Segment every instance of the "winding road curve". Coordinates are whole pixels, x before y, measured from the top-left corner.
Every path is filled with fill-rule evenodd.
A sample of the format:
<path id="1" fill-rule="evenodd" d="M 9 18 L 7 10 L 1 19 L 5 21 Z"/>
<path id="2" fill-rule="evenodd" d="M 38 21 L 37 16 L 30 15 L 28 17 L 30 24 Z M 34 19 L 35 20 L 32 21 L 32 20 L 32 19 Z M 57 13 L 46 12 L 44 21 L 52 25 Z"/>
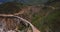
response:
<path id="1" fill-rule="evenodd" d="M 25 12 L 23 11 L 27 9 L 23 9 L 21 9 L 23 10 L 18 13 L 12 14 L 0 14 L 0 16 L 7 17 L 15 17 L 29 24 L 30 24 L 31 28 L 32 28 L 33 32 L 40 32 L 37 28 L 28 21 L 18 16 L 16 16 Z M 50 7 L 53 9 L 55 9 L 55 7 L 49 6 Z M 26 10 L 30 10 L 31 7 L 29 8 Z M 43 4 L 42 6 L 44 6 Z"/>
<path id="2" fill-rule="evenodd" d="M 9 14 L 11 15 L 0 14 L 0 16 L 7 17 L 15 17 L 29 24 L 30 24 L 31 28 L 32 28 L 33 32 L 40 32 L 37 28 L 33 26 L 30 22 L 18 16 L 13 15 Z"/>

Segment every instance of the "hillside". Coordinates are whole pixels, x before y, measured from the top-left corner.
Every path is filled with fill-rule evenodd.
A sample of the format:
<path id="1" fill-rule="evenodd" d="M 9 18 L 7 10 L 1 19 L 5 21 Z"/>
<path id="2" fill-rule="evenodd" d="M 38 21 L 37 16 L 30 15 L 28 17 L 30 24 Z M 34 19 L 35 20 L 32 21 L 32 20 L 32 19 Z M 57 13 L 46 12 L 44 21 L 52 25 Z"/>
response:
<path id="1" fill-rule="evenodd" d="M 12 3 L 6 3 L 1 5 L 0 8 L 0 13 L 5 14 L 3 13 L 8 14 L 13 14 L 20 11 L 24 11 L 24 13 L 17 15 L 29 21 L 42 32 L 60 32 L 60 2 L 58 1 L 54 1 L 52 2 L 47 3 L 49 4 L 46 3 L 42 5 L 43 4 L 35 5 L 25 5 L 19 4 L 19 5 Z"/>

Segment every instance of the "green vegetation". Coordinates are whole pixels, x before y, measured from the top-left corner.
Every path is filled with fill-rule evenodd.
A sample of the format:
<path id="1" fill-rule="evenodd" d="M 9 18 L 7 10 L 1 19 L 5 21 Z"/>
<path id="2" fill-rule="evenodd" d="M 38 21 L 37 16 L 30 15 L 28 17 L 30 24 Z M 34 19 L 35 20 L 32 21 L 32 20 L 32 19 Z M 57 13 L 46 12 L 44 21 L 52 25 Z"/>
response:
<path id="1" fill-rule="evenodd" d="M 46 17 L 44 16 L 40 17 L 42 16 L 34 14 L 37 16 L 33 16 L 32 22 L 39 30 L 43 32 L 47 31 L 50 32 L 48 31 L 52 32 L 57 31 L 57 29 L 60 29 L 60 23 L 59 25 L 60 21 L 59 18 L 60 20 L 60 10 L 57 10 L 51 13 L 47 16 Z M 59 28 L 57 28 L 57 27 L 58 27 Z"/>
<path id="2" fill-rule="evenodd" d="M 40 7 L 43 8 L 38 12 L 37 13 L 29 12 L 30 14 L 28 15 L 27 14 L 23 14 L 23 17 L 25 17 L 26 16 L 26 19 L 29 19 L 29 16 L 31 16 L 32 18 L 31 20 L 33 25 L 36 26 L 41 32 L 60 32 L 60 2 L 57 1 L 57 0 L 49 0 L 45 5 L 54 7 L 54 8 L 57 8 L 53 10 L 52 8 L 49 8 L 49 7 Z M 22 3 L 10 2 L 9 3 L 4 3 L 4 4 L 0 5 L 0 13 L 10 13 L 12 14 L 21 10 L 22 7 L 24 7 L 25 5 L 23 5 Z M 23 28 L 26 28 L 24 26 L 22 27 L 22 26 L 19 26 L 19 28 L 21 30 L 21 27 L 23 29 Z M 24 15 L 26 15 L 24 16 Z M 56 1 L 57 1 L 57 2 Z M 49 2 L 49 3 L 48 2 Z M 48 3 L 48 4 L 47 4 Z"/>
<path id="3" fill-rule="evenodd" d="M 42 32 L 60 32 L 60 23 L 59 25 L 60 21 L 59 18 L 60 20 L 60 11 L 59 6 L 60 8 L 60 2 L 55 2 L 54 4 L 54 2 L 50 4 L 51 6 L 56 8 L 58 9 L 53 10 L 52 8 L 52 11 L 50 7 L 49 9 L 48 7 L 41 11 L 45 12 L 46 10 L 46 12 L 49 11 L 50 11 L 48 15 L 47 16 L 43 16 L 35 14 L 33 14 L 33 16 L 32 23 Z M 48 8 L 48 9 L 47 10 L 47 8 Z M 41 14 L 42 14 L 42 13 L 41 12 Z M 45 14 L 46 14 L 47 13 L 45 13 Z M 34 17 L 34 15 L 35 15 L 35 16 Z"/>

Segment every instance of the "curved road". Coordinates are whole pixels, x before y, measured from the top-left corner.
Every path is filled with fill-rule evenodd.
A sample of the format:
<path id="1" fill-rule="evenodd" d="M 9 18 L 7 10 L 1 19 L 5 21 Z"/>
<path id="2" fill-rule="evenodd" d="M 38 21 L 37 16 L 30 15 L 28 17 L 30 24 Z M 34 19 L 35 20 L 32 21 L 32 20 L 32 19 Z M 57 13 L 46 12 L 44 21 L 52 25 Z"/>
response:
<path id="1" fill-rule="evenodd" d="M 21 20 L 29 24 L 30 24 L 31 28 L 32 28 L 33 32 L 40 32 L 37 28 L 33 26 L 30 22 L 18 16 L 13 15 L 9 14 L 9 15 L 4 14 L 0 14 L 0 16 L 7 17 L 16 17 Z"/>
<path id="2" fill-rule="evenodd" d="M 26 9 L 29 10 L 30 10 L 31 7 L 28 7 L 28 9 L 27 8 L 21 9 L 23 10 L 19 12 L 14 14 L 0 14 L 0 16 L 7 17 L 14 17 L 18 18 L 23 21 L 30 24 L 31 28 L 32 28 L 33 32 L 40 32 L 37 28 L 28 21 L 16 15 L 18 15 L 24 13 L 24 12 Z M 45 6 L 47 7 L 52 7 L 50 8 L 55 9 L 55 7 L 50 6 Z M 44 7 L 45 5 L 41 5 Z"/>

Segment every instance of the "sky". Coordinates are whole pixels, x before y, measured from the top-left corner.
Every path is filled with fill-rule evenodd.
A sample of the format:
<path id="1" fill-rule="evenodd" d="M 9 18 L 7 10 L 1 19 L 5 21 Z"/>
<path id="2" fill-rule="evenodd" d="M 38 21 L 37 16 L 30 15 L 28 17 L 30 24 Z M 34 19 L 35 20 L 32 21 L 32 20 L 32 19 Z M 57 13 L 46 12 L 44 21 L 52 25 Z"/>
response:
<path id="1" fill-rule="evenodd" d="M 0 0 L 0 2 L 4 2 L 6 0 Z"/>
<path id="2" fill-rule="evenodd" d="M 47 2 L 49 0 L 19 0 L 19 2 L 21 2 L 25 4 L 38 4 Z M 14 0 L 0 0 L 0 3 L 8 2 L 12 2 Z"/>
<path id="3" fill-rule="evenodd" d="M 0 0 L 0 4 L 7 2 L 14 1 L 12 0 Z"/>
<path id="4" fill-rule="evenodd" d="M 7 2 L 12 1 L 14 0 L 0 0 L 0 2 Z"/>

